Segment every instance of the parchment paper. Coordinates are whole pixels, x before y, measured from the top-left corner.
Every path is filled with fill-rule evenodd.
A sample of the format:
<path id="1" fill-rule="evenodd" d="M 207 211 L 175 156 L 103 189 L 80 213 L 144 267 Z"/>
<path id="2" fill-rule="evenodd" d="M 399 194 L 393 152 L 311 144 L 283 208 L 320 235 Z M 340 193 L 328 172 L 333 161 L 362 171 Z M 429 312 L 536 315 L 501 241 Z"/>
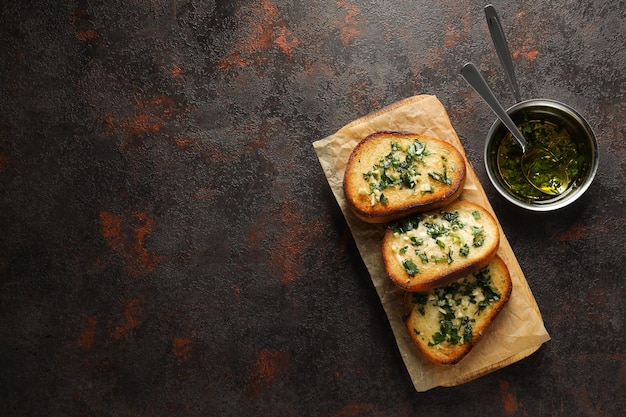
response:
<path id="1" fill-rule="evenodd" d="M 379 296 L 391 326 L 401 354 L 416 390 L 422 392 L 438 386 L 455 386 L 469 381 L 527 357 L 550 339 L 545 327 L 538 307 L 518 262 L 500 225 L 501 241 L 498 253 L 508 266 L 513 282 L 513 288 L 510 300 L 482 338 L 462 361 L 455 365 L 438 365 L 426 359 L 412 342 L 402 319 L 404 291 L 394 286 L 386 276 L 381 255 L 381 247 L 385 226 L 368 224 L 355 217 L 346 203 L 342 186 L 344 171 L 349 155 L 358 142 L 369 134 L 382 130 L 396 130 L 424 134 L 450 142 L 464 155 L 467 163 L 467 179 L 460 199 L 474 202 L 483 206 L 496 217 L 484 191 L 469 161 L 444 107 L 436 97 L 431 95 L 420 95 L 405 99 L 350 123 L 332 135 L 313 143 L 316 152 L 329 184 L 350 228 L 358 248 Z"/>

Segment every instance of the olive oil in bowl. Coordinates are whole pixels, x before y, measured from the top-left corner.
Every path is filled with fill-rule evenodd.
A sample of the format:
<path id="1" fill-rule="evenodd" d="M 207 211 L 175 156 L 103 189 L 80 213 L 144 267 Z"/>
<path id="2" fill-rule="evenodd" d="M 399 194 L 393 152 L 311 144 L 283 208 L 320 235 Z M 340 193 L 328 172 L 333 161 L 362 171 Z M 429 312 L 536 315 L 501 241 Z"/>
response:
<path id="1" fill-rule="evenodd" d="M 541 158 L 537 158 L 530 168 L 529 174 L 536 179 L 534 184 L 543 184 L 542 191 L 531 185 L 522 171 L 522 165 L 519 161 L 522 157 L 522 148 L 509 132 L 501 141 L 497 151 L 497 164 L 500 175 L 512 193 L 525 199 L 536 200 L 545 200 L 564 193 L 569 185 L 569 180 L 563 178 L 554 170 L 552 161 Z M 565 167 L 568 176 L 576 181 L 579 172 L 585 165 L 584 155 L 580 153 L 568 130 L 551 122 L 542 120 L 528 120 L 517 125 L 532 146 L 549 150 L 554 156 L 559 164 Z"/>
<path id="2" fill-rule="evenodd" d="M 543 161 L 539 158 L 532 168 L 532 175 L 536 177 L 535 183 L 545 184 L 546 189 L 542 192 L 530 184 L 523 172 L 521 163 L 522 151 L 521 147 L 504 126 L 498 122 L 494 123 L 489 133 L 485 153 L 485 161 L 488 175 L 496 188 L 505 198 L 519 206 L 537 211 L 553 210 L 564 206 L 575 200 L 587 189 L 596 173 L 598 162 L 597 142 L 591 129 L 585 120 L 576 111 L 561 103 L 549 100 L 529 100 L 515 105 L 508 112 L 529 143 L 534 146 L 545 148 L 553 154 L 559 164 L 566 167 L 567 180 L 560 177 L 553 168 L 555 161 Z"/>

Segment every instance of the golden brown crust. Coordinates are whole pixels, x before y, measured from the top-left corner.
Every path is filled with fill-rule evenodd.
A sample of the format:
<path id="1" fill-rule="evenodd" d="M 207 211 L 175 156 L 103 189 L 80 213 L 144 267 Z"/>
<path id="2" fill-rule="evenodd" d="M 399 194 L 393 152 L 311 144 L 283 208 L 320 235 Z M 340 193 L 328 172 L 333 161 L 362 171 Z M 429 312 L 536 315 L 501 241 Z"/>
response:
<path id="1" fill-rule="evenodd" d="M 496 220 L 485 208 L 468 201 L 456 201 L 443 207 L 402 219 L 389 225 L 384 235 L 382 247 L 383 262 L 388 276 L 396 286 L 408 291 L 425 291 L 442 286 L 486 266 L 494 257 L 499 247 L 500 233 Z M 411 230 L 407 230 L 407 222 L 413 222 Z"/>
<path id="2" fill-rule="evenodd" d="M 348 161 L 344 175 L 343 187 L 347 203 L 356 216 L 368 223 L 383 223 L 398 219 L 412 213 L 421 212 L 445 205 L 459 197 L 464 185 L 466 174 L 465 160 L 459 151 L 452 145 L 444 141 L 430 137 L 413 133 L 390 131 L 381 131 L 367 136 L 353 150 Z M 399 171 L 389 168 L 384 172 L 396 179 L 396 183 L 381 190 L 373 190 L 371 184 L 380 185 L 381 170 L 374 169 L 377 163 L 392 153 L 402 161 L 406 161 L 407 153 L 412 153 L 411 161 L 416 162 L 409 172 L 405 171 L 405 181 L 399 181 L 403 174 Z M 426 153 L 418 148 L 418 155 L 408 149 L 416 140 L 425 145 Z M 375 175 L 366 180 L 363 175 L 373 171 Z M 392 144 L 399 145 L 399 149 L 392 150 Z"/>
<path id="3" fill-rule="evenodd" d="M 435 332 L 442 333 L 441 324 L 442 316 L 439 312 L 435 301 L 431 298 L 424 304 L 411 302 L 413 293 L 407 293 L 406 304 L 411 311 L 405 319 L 405 323 L 412 340 L 424 355 L 431 361 L 445 365 L 451 365 L 460 362 L 479 341 L 508 301 L 512 291 L 512 282 L 509 271 L 504 262 L 500 257 L 496 255 L 487 267 L 476 272 L 476 274 L 484 273 L 483 277 L 488 273 L 491 279 L 490 285 L 499 292 L 499 299 L 491 303 L 483 310 L 478 313 L 474 310 L 469 313 L 469 317 L 476 321 L 469 321 L 472 329 L 472 335 L 469 340 L 454 344 L 447 341 L 436 343 L 433 336 Z M 447 292 L 453 287 L 449 286 L 442 289 L 432 290 L 425 294 L 431 297 Z M 466 278 L 462 278 L 454 283 L 464 284 Z M 475 279 L 476 275 L 471 273 L 470 280 Z M 465 330 L 459 330 L 465 334 Z"/>

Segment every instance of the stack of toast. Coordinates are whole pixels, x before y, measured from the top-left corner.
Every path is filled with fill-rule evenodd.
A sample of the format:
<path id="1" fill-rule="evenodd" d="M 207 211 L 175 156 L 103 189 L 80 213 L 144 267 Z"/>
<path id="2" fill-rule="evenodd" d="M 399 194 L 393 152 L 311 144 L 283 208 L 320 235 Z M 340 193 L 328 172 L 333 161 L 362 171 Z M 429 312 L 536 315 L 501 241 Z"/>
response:
<path id="1" fill-rule="evenodd" d="M 512 283 L 507 266 L 497 254 L 500 238 L 499 226 L 488 210 L 474 203 L 460 199 L 467 169 L 464 157 L 454 146 L 442 140 L 414 133 L 391 131 L 380 131 L 367 136 L 353 150 L 347 163 L 343 184 L 346 200 L 353 213 L 360 219 L 369 223 L 383 223 L 387 225 L 382 244 L 382 257 L 388 277 L 398 287 L 406 291 L 404 319 L 409 335 L 426 357 L 436 363 L 448 365 L 458 363 L 479 340 L 510 298 Z"/>

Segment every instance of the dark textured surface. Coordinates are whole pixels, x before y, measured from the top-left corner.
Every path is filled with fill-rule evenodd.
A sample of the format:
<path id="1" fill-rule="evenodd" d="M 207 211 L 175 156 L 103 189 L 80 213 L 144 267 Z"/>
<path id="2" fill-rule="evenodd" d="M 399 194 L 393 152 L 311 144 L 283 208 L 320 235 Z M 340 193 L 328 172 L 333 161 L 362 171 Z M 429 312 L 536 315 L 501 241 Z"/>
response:
<path id="1" fill-rule="evenodd" d="M 626 2 L 622 1 L 495 2 L 507 32 L 524 98 L 544 97 L 567 102 L 587 117 L 599 139 L 601 166 L 592 188 L 573 206 L 554 214 L 529 214 L 506 203 L 487 182 L 481 158 L 483 139 L 495 116 L 458 75 L 465 61 L 475 61 L 505 104 L 514 103 L 492 46 L 480 2 L 340 1 L 335 2 L 136 0 L 109 2 L 80 0 L 69 2 L 11 0 L 0 9 L 0 416 L 351 416 L 622 416 L 626 414 L 625 268 L 626 200 L 625 69 Z M 328 187 L 311 144 L 358 117 L 406 97 L 421 93 L 437 95 L 447 108 L 533 290 L 552 340 L 528 359 L 464 385 L 416 394 L 400 357 L 386 317 L 340 211 Z"/>

